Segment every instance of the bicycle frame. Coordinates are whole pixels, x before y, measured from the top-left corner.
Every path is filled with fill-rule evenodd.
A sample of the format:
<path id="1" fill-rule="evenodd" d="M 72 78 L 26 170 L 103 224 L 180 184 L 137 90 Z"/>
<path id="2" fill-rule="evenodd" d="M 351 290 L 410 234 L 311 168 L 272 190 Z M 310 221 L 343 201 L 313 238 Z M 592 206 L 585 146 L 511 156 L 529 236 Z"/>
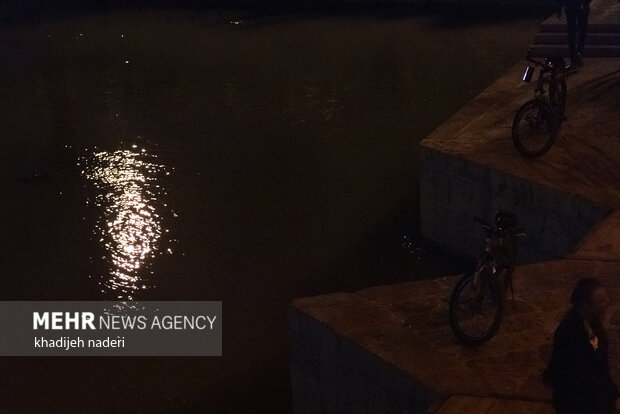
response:
<path id="1" fill-rule="evenodd" d="M 529 51 L 526 60 L 535 66 L 528 66 L 523 77 L 524 82 L 530 82 L 538 69 L 538 76 L 534 90 L 534 97 L 523 104 L 515 114 L 512 126 L 512 136 L 513 142 L 518 151 L 526 158 L 536 158 L 541 156 L 549 150 L 555 141 L 558 132 L 565 117 L 567 87 L 566 80 L 568 73 L 564 69 L 564 60 L 560 57 L 538 60 L 531 58 Z"/>
<path id="2" fill-rule="evenodd" d="M 527 60 L 540 68 L 536 86 L 534 93 L 534 98 L 546 95 L 552 84 L 557 84 L 560 78 L 565 76 L 564 69 L 564 60 L 560 57 L 554 59 L 550 58 L 546 58 L 544 62 L 533 59 L 528 55 Z M 524 82 L 529 83 L 536 70 L 535 66 L 528 66 L 522 79 Z M 545 84 L 547 87 L 545 90 Z"/>
<path id="3" fill-rule="evenodd" d="M 517 247 L 517 238 L 524 234 L 516 230 L 517 218 L 515 214 L 506 212 L 498 212 L 495 217 L 494 224 L 490 225 L 479 219 L 474 219 L 481 224 L 487 233 L 484 247 L 474 271 L 466 273 L 458 280 L 452 291 L 449 302 L 448 312 L 450 327 L 457 338 L 467 346 L 474 346 L 482 344 L 491 339 L 498 331 L 504 316 L 506 290 L 510 286 L 512 293 L 514 307 L 514 290 L 512 284 L 512 277 L 514 272 Z"/>
<path id="4" fill-rule="evenodd" d="M 510 286 L 512 290 L 512 276 L 516 267 L 515 265 L 517 249 L 517 238 L 526 235 L 512 227 L 493 227 L 482 220 L 476 218 L 475 220 L 481 224 L 487 233 L 487 237 L 485 241 L 482 253 L 479 259 L 474 272 L 474 281 L 472 286 L 476 288 L 480 286 L 479 279 L 488 269 L 491 277 L 497 278 L 504 291 Z M 513 305 L 514 303 L 514 291 L 512 291 L 513 296 Z"/>

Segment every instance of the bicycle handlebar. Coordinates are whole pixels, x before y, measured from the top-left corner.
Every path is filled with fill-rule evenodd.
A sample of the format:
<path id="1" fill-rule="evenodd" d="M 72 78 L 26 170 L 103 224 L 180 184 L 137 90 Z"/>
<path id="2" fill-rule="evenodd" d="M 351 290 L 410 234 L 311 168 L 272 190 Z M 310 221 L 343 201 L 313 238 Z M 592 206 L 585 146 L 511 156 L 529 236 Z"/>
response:
<path id="1" fill-rule="evenodd" d="M 541 68 L 546 71 L 547 70 L 560 69 L 558 70 L 564 71 L 564 59 L 559 55 L 552 57 L 547 57 L 543 61 L 535 59 L 531 56 L 532 49 L 528 49 L 526 56 L 526 61 L 533 63 Z M 561 64 L 556 66 L 553 62 L 561 62 Z"/>
<path id="2" fill-rule="evenodd" d="M 474 217 L 474 221 L 482 225 L 483 229 L 484 228 L 491 233 L 496 231 L 491 225 L 484 220 L 477 217 Z M 515 237 L 526 237 L 527 235 L 524 229 L 522 228 L 513 229 L 515 228 L 511 229 L 507 229 L 512 232 Z"/>

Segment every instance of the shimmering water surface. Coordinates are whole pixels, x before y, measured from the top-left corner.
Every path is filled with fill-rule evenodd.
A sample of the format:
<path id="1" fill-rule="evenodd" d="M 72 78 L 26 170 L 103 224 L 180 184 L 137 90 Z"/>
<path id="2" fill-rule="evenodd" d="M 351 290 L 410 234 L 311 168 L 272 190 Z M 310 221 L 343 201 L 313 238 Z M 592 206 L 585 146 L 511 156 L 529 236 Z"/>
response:
<path id="1" fill-rule="evenodd" d="M 139 151 L 134 143 L 132 150 L 96 151 L 79 158 L 78 166 L 85 166 L 82 175 L 88 179 L 96 194 L 86 201 L 88 205 L 94 205 L 101 211 L 93 233 L 107 254 L 100 258 L 107 262 L 109 271 L 99 283 L 102 287 L 102 293 L 107 297 L 115 297 L 119 300 L 133 300 L 138 291 L 157 286 L 155 279 L 148 281 L 148 276 L 155 274 L 150 269 L 158 254 L 163 254 L 161 237 L 170 231 L 162 228 L 161 210 L 168 208 L 162 199 L 166 197 L 166 193 L 158 183 L 158 176 L 162 174 L 169 175 L 164 166 L 153 163 L 143 147 Z M 166 251 L 171 254 L 172 250 L 168 247 Z"/>
<path id="2" fill-rule="evenodd" d="M 233 11 L 223 20 L 216 12 L 135 10 L 59 16 L 0 28 L 1 164 L 4 193 L 2 208 L 2 300 L 222 300 L 224 304 L 224 356 L 220 358 L 3 358 L 0 370 L 0 412 L 288 412 L 290 396 L 287 362 L 286 312 L 292 298 L 459 272 L 465 264 L 427 244 L 417 235 L 418 199 L 417 142 L 522 57 L 543 16 L 516 16 L 473 13 L 422 13 L 386 15 L 380 13 L 255 15 Z"/>

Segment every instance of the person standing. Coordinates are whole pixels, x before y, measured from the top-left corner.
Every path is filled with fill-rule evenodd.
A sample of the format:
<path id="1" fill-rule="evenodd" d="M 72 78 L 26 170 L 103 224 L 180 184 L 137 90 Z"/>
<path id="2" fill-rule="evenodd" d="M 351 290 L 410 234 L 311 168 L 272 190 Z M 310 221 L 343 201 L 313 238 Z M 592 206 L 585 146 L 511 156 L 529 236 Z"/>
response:
<path id="1" fill-rule="evenodd" d="M 544 382 L 553 388 L 553 405 L 557 414 L 616 414 L 615 403 L 619 393 L 610 375 L 608 359 L 608 351 L 609 343 L 607 333 L 602 325 L 608 302 L 607 291 L 596 278 L 585 278 L 578 281 L 571 296 L 572 306 L 555 331 L 551 359 L 543 375 Z"/>
<path id="2" fill-rule="evenodd" d="M 568 36 L 568 42 L 570 58 L 570 68 L 577 68 L 583 66 L 583 53 L 587 34 L 588 20 L 590 9 L 590 4 L 591 0 L 558 0 L 558 5 L 560 8 L 557 14 L 559 19 L 562 17 L 562 8 L 566 17 Z"/>

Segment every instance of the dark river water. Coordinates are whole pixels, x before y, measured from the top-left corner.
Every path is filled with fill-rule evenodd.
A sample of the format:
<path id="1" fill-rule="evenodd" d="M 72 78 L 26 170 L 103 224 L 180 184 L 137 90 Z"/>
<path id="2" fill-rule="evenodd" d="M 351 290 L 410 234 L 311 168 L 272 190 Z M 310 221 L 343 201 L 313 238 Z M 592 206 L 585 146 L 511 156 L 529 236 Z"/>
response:
<path id="1" fill-rule="evenodd" d="M 544 15 L 537 13 L 458 11 L 406 13 L 292 13 L 276 15 L 225 11 L 225 18 L 208 11 L 135 10 L 70 14 L 0 27 L 0 133 L 0 169 L 3 178 L 2 229 L 2 300 L 223 300 L 224 313 L 223 357 L 195 358 L 1 358 L 0 412 L 91 413 L 290 412 L 286 315 L 292 298 L 458 273 L 467 264 L 418 237 L 418 142 L 523 56 Z"/>

